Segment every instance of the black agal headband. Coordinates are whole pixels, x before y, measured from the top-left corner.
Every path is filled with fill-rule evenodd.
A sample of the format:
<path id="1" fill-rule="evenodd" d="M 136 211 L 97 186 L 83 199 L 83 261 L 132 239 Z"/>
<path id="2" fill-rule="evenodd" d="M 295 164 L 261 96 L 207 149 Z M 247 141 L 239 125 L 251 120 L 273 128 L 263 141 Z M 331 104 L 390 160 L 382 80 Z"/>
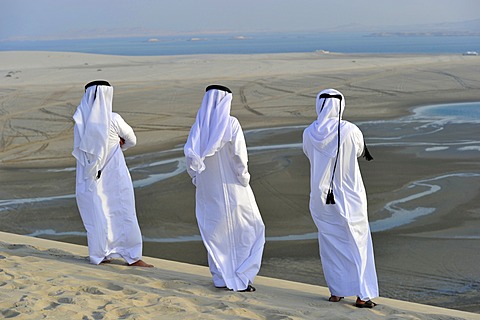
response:
<path id="1" fill-rule="evenodd" d="M 111 86 L 109 82 L 104 80 L 95 80 L 90 82 L 85 85 L 85 92 L 89 87 L 94 86 L 96 86 L 94 96 L 96 99 L 96 95 L 98 86 L 102 85 L 105 86 Z"/>
<path id="2" fill-rule="evenodd" d="M 331 95 L 331 94 L 326 93 L 322 93 L 319 98 L 319 99 L 326 98 L 336 98 L 340 100 L 342 100 L 342 95 L 338 94 Z"/>
<path id="3" fill-rule="evenodd" d="M 320 112 L 322 111 L 326 101 L 326 99 L 331 98 L 336 98 L 340 100 L 341 103 L 342 99 L 342 95 L 337 94 L 333 95 L 326 93 L 324 93 L 320 95 L 319 99 L 325 99 L 322 104 L 322 108 L 321 108 Z"/>
<path id="4" fill-rule="evenodd" d="M 221 85 L 214 84 L 212 85 L 207 86 L 205 91 L 207 92 L 214 89 L 229 92 L 227 93 L 232 93 L 232 92 L 228 87 Z"/>
<path id="5" fill-rule="evenodd" d="M 106 86 L 111 86 L 109 82 L 104 80 L 95 80 L 90 82 L 85 85 L 85 92 L 89 87 L 93 86 L 97 86 L 101 85 Z"/>

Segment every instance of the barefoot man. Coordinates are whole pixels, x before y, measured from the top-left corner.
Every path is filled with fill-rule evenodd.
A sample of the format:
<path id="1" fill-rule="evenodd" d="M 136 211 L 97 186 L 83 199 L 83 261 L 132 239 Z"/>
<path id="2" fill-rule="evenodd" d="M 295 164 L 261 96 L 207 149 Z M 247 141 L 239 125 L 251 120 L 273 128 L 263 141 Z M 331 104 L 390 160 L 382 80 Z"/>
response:
<path id="1" fill-rule="evenodd" d="M 97 265 L 103 262 L 109 262 L 111 258 L 123 258 L 129 266 L 154 267 L 141 260 L 142 252 L 142 238 L 136 215 L 133 185 L 122 151 L 136 144 L 136 137 L 132 129 L 119 114 L 112 112 L 113 87 L 106 81 L 100 80 L 88 83 L 85 87 L 85 93 L 73 117 L 75 122 L 74 131 L 74 149 L 72 154 L 77 159 L 76 174 L 76 200 L 87 234 L 90 262 Z"/>

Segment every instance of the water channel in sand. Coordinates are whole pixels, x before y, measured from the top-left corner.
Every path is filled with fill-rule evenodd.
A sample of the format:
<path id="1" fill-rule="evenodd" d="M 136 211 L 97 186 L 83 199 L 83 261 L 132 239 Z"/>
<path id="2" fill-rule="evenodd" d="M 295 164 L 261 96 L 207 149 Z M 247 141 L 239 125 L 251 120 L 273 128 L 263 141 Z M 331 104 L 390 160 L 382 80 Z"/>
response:
<path id="1" fill-rule="evenodd" d="M 480 168 L 478 164 L 480 145 L 478 130 L 480 103 L 469 104 L 430 106 L 415 109 L 412 115 L 394 120 L 357 122 L 374 157 L 372 163 L 359 160 L 369 200 L 369 218 L 373 236 L 379 282 L 382 296 L 436 305 L 447 305 L 463 310 L 480 312 L 478 304 L 480 283 L 478 247 L 480 224 Z M 249 156 L 249 167 L 252 178 L 251 184 L 266 226 L 267 241 L 260 275 L 323 285 L 315 228 L 308 209 L 309 185 L 309 164 L 302 151 L 301 136 L 306 125 L 245 130 Z M 127 154 L 127 161 L 134 182 L 137 212 L 144 240 L 144 255 L 206 265 L 206 255 L 199 234 L 194 211 L 195 191 L 186 172 L 182 144 L 170 149 L 138 155 Z M 75 167 L 62 168 L 0 169 L 1 180 L 11 182 L 0 191 L 0 227 L 3 231 L 86 245 L 86 236 L 74 198 Z"/>
<path id="2" fill-rule="evenodd" d="M 480 105 L 476 103 L 427 106 L 415 109 L 414 115 L 395 120 L 357 123 L 364 133 L 368 145 L 374 150 L 381 147 L 398 148 L 406 147 L 411 148 L 419 147 L 428 153 L 456 152 L 474 156 L 480 151 L 480 141 L 477 136 L 456 137 L 452 140 L 431 140 L 435 135 L 443 132 L 446 126 L 460 126 L 480 123 Z M 276 174 L 283 170 L 288 169 L 290 176 L 288 183 L 298 186 L 308 195 L 308 181 L 301 183 L 299 179 L 308 179 L 308 165 L 302 153 L 301 137 L 304 126 L 289 126 L 283 127 L 245 130 L 252 174 L 252 184 L 255 192 L 255 187 L 263 177 Z M 385 231 L 411 223 L 421 216 L 432 214 L 436 211 L 436 207 L 411 207 L 411 202 L 441 191 L 442 187 L 435 182 L 452 179 L 462 179 L 470 182 L 479 180 L 480 171 L 448 173 L 411 182 L 405 187 L 411 191 L 404 197 L 384 203 L 382 213 L 371 212 L 370 217 L 372 232 Z M 18 194 L 31 194 L 31 197 L 4 199 L 0 200 L 0 214 L 12 214 L 34 207 L 48 212 L 47 216 L 65 214 L 66 208 L 76 213 L 74 190 L 74 167 L 70 168 L 40 169 L 28 169 L 31 175 L 40 176 L 40 180 L 55 185 L 57 181 L 71 181 L 67 190 L 71 193 L 47 195 L 43 192 L 50 190 L 42 184 L 28 184 L 28 192 L 12 191 Z M 137 199 L 147 189 L 151 188 L 161 193 L 162 184 L 169 184 L 171 179 L 189 180 L 186 174 L 182 145 L 168 150 L 126 157 L 133 178 Z M 32 236 L 44 236 L 50 238 L 69 236 L 87 236 L 80 223 L 75 224 L 78 228 L 74 230 L 70 226 L 63 224 L 59 225 L 51 224 L 49 228 L 41 229 L 26 225 L 22 233 Z M 144 241 L 149 242 L 184 242 L 201 240 L 198 232 L 186 233 L 180 229 L 169 232 L 175 236 L 163 236 L 157 232 L 144 234 Z M 286 229 L 284 233 L 278 231 L 267 237 L 267 241 L 307 240 L 316 238 L 316 232 L 290 234 Z M 146 212 L 142 209 L 142 202 L 137 201 L 137 207 L 142 216 L 146 217 L 143 222 L 147 224 L 158 215 Z M 187 187 L 188 193 L 182 198 L 192 206 L 192 188 Z M 270 211 L 265 202 L 261 209 L 264 216 Z M 292 162 L 301 162 L 302 166 L 293 167 Z M 294 174 L 297 169 L 302 171 L 300 175 Z M 257 194 L 257 201 L 262 204 L 262 200 Z M 266 164 L 266 158 L 271 160 L 270 165 Z M 33 221 L 44 218 L 36 216 Z M 259 169 L 266 166 L 266 172 Z M 35 215 L 43 215 L 35 210 Z M 193 215 L 191 210 L 185 214 Z M 298 205 L 305 210 L 306 206 Z M 258 177 L 254 173 L 259 172 Z"/>

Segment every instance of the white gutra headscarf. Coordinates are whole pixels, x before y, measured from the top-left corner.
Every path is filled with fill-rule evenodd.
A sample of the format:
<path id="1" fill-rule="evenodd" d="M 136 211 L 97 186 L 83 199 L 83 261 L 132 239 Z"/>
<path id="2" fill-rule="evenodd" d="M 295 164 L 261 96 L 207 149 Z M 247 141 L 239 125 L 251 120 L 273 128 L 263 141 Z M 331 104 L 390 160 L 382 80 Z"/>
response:
<path id="1" fill-rule="evenodd" d="M 342 129 L 344 123 L 341 119 L 345 108 L 345 98 L 340 92 L 334 89 L 327 89 L 317 94 L 316 105 L 317 119 L 308 130 L 308 132 L 311 136 L 315 147 L 321 152 L 332 157 L 336 156 L 337 149 L 339 144 L 338 141 L 339 125 Z M 333 97 L 322 98 L 322 95 L 339 96 L 342 98 L 340 99 Z M 340 146 L 343 141 L 342 138 L 346 135 L 340 135 Z"/>
<path id="2" fill-rule="evenodd" d="M 84 179 L 86 180 L 95 178 L 106 162 L 106 158 L 109 130 L 112 112 L 113 87 L 106 85 L 94 85 L 88 87 L 73 117 L 75 124 L 74 149 L 72 153 L 80 165 L 84 166 Z"/>
<path id="3" fill-rule="evenodd" d="M 192 127 L 188 138 L 184 147 L 185 156 L 191 159 L 190 165 L 190 169 L 198 173 L 200 173 L 205 170 L 204 158 L 214 154 L 227 142 L 231 141 L 232 137 L 232 132 L 230 124 L 230 115 L 232 94 L 227 87 L 223 91 L 221 86 L 215 86 L 210 91 L 208 86 L 207 91 L 204 96 L 202 103 L 198 111 L 195 122 Z"/>

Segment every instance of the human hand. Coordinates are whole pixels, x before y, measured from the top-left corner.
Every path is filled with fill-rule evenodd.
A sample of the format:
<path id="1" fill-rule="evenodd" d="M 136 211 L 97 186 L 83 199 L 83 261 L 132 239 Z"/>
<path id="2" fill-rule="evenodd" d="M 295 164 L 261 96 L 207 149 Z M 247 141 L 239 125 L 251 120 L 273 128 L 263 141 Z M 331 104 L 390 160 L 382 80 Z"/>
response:
<path id="1" fill-rule="evenodd" d="M 119 141 L 121 147 L 122 146 L 125 144 L 125 140 L 124 139 L 120 137 L 120 143 Z"/>

